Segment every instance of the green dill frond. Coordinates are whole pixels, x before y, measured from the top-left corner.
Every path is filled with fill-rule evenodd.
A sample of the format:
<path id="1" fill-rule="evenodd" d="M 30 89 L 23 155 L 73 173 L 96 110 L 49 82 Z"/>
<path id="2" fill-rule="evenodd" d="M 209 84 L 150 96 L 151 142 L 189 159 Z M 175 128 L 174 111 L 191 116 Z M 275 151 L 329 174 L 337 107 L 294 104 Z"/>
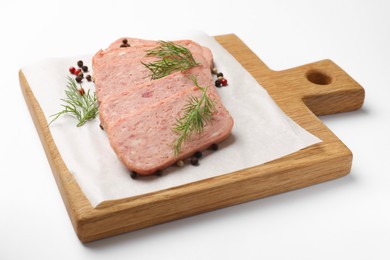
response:
<path id="1" fill-rule="evenodd" d="M 69 114 L 75 117 L 78 121 L 77 127 L 84 125 L 88 120 L 95 119 L 98 114 L 98 108 L 96 95 L 95 93 L 91 94 L 89 90 L 81 95 L 80 89 L 82 89 L 81 83 L 79 89 L 77 86 L 76 81 L 72 78 L 68 76 L 68 81 L 67 88 L 65 92 L 67 98 L 61 99 L 65 104 L 61 104 L 63 110 L 57 113 L 49 116 L 53 118 L 48 125 L 51 125 L 56 119 L 65 114 Z"/>
<path id="2" fill-rule="evenodd" d="M 153 62 L 148 63 L 140 62 L 145 66 L 151 71 L 151 80 L 159 79 L 168 75 L 174 72 L 181 71 L 181 72 L 189 69 L 200 64 L 194 59 L 190 50 L 183 46 L 174 42 L 160 41 L 158 46 L 150 50 L 146 50 L 146 57 L 155 57 L 160 58 Z"/>
<path id="3" fill-rule="evenodd" d="M 182 108 L 183 114 L 180 118 L 176 118 L 176 122 L 172 130 L 180 134 L 173 144 L 173 149 L 175 157 L 180 153 L 183 143 L 194 133 L 201 134 L 205 126 L 209 120 L 211 120 L 212 113 L 216 112 L 215 101 L 208 97 L 207 92 L 208 86 L 204 87 L 199 86 L 196 76 L 191 75 L 190 78 L 194 83 L 202 92 L 202 96 L 199 98 L 194 96 L 190 96 L 187 101 L 186 105 Z"/>

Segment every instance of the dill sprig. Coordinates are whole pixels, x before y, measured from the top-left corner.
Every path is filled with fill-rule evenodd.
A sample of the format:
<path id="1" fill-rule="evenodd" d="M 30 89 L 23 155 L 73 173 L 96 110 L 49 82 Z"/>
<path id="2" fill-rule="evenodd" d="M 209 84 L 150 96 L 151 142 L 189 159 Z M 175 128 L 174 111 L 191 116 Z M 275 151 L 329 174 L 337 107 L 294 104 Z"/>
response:
<path id="1" fill-rule="evenodd" d="M 86 93 L 80 83 L 80 87 L 78 88 L 75 80 L 68 76 L 68 80 L 67 89 L 65 91 L 67 98 L 61 100 L 66 103 L 61 105 L 64 109 L 57 113 L 50 116 L 51 117 L 55 117 L 50 121 L 49 125 L 58 118 L 62 115 L 69 114 L 77 118 L 78 122 L 77 127 L 81 126 L 89 120 L 95 119 L 98 114 L 98 108 L 97 101 L 95 93 L 91 94 L 89 89 Z"/>
<path id="2" fill-rule="evenodd" d="M 160 58 L 153 62 L 148 63 L 140 62 L 144 65 L 151 71 L 151 80 L 159 79 L 168 75 L 174 72 L 180 71 L 184 71 L 189 69 L 200 64 L 194 59 L 190 50 L 183 46 L 179 44 L 172 42 L 168 41 L 160 41 L 158 46 L 150 50 L 146 50 L 146 57 L 155 57 Z"/>
<path id="3" fill-rule="evenodd" d="M 208 86 L 203 87 L 199 86 L 196 76 L 192 75 L 191 74 L 190 78 L 198 88 L 202 91 L 202 95 L 200 98 L 193 96 L 189 97 L 187 103 L 183 108 L 183 114 L 180 118 L 176 118 L 176 122 L 172 130 L 180 134 L 173 144 L 173 149 L 175 157 L 180 153 L 183 143 L 194 133 L 200 134 L 203 130 L 207 122 L 211 120 L 212 113 L 216 112 L 215 101 L 209 98 L 207 92 Z"/>

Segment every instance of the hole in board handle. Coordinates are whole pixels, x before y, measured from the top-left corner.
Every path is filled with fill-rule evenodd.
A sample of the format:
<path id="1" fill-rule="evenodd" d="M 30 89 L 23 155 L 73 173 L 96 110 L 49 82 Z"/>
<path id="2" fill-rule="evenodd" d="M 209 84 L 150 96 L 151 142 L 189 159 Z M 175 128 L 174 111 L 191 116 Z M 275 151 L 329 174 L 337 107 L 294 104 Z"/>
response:
<path id="1" fill-rule="evenodd" d="M 311 82 L 318 85 L 327 85 L 331 83 L 332 82 L 332 78 L 324 73 L 316 70 L 311 70 L 307 72 L 305 76 Z"/>

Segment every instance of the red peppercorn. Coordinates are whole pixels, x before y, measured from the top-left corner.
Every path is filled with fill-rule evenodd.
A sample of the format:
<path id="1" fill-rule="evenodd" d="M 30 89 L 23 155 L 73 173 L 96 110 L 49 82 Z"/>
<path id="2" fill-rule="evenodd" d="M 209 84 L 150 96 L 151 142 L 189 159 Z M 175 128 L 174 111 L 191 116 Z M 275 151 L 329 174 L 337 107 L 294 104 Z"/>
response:
<path id="1" fill-rule="evenodd" d="M 69 72 L 72 74 L 74 74 L 75 70 L 76 70 L 75 67 L 73 67 L 73 66 L 69 68 Z"/>
<path id="2" fill-rule="evenodd" d="M 223 86 L 227 86 L 228 83 L 226 79 L 225 79 L 221 80 L 222 87 Z"/>
<path id="3" fill-rule="evenodd" d="M 77 77 L 81 71 L 81 69 L 75 69 L 74 72 L 74 73 Z"/>
<path id="4" fill-rule="evenodd" d="M 82 97 L 85 93 L 84 89 L 82 88 L 81 89 L 80 87 L 79 92 Z"/>

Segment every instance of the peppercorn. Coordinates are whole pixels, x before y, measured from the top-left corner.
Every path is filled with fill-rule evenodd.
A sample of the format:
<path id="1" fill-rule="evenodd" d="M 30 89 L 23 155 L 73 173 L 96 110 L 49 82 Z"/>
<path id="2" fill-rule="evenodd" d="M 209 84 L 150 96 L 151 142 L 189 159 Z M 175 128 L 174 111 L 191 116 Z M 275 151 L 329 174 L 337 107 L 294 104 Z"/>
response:
<path id="1" fill-rule="evenodd" d="M 221 81 L 220 80 L 216 80 L 215 83 L 216 88 L 217 87 L 221 87 Z"/>
<path id="2" fill-rule="evenodd" d="M 222 82 L 222 81 L 224 78 L 225 77 L 219 76 L 217 79 Z"/>
<path id="3" fill-rule="evenodd" d="M 198 151 L 196 152 L 195 152 L 193 156 L 200 159 L 203 155 L 202 152 Z"/>
<path id="4" fill-rule="evenodd" d="M 86 78 L 88 82 L 89 80 L 89 83 L 92 79 L 91 75 L 87 75 Z"/>
<path id="5" fill-rule="evenodd" d="M 133 171 L 132 170 L 130 175 L 132 179 L 136 179 L 138 177 L 138 173 L 137 173 Z"/>
<path id="6" fill-rule="evenodd" d="M 84 89 L 82 88 L 81 89 L 80 87 L 79 92 L 82 97 L 85 93 Z"/>
<path id="7" fill-rule="evenodd" d="M 183 167 L 184 165 L 184 161 L 182 160 L 180 160 L 176 162 L 176 165 L 179 167 Z"/>
<path id="8" fill-rule="evenodd" d="M 99 125 L 100 129 L 103 130 L 104 130 L 104 128 L 100 123 Z"/>
<path id="9" fill-rule="evenodd" d="M 219 149 L 219 148 L 218 144 L 215 143 L 211 145 L 210 148 L 211 150 L 216 151 Z"/>
<path id="10" fill-rule="evenodd" d="M 79 76 L 78 75 L 75 79 L 77 83 L 81 83 L 83 78 Z"/>
<path id="11" fill-rule="evenodd" d="M 194 166 L 198 166 L 199 164 L 199 159 L 195 157 L 192 157 L 191 160 L 191 164 Z"/>
<path id="12" fill-rule="evenodd" d="M 73 66 L 69 68 L 69 72 L 72 74 L 74 74 L 75 70 L 76 70 L 75 67 L 73 67 Z"/>
<path id="13" fill-rule="evenodd" d="M 219 72 L 218 74 L 217 72 L 217 77 L 223 77 L 224 76 L 223 73 Z"/>
<path id="14" fill-rule="evenodd" d="M 83 65 L 83 61 L 81 60 L 80 59 L 77 63 L 78 67 L 80 67 L 80 69 Z"/>
<path id="15" fill-rule="evenodd" d="M 217 68 L 214 67 L 212 70 L 213 75 L 214 74 L 217 74 L 218 72 Z"/>
<path id="16" fill-rule="evenodd" d="M 227 86 L 227 80 L 225 79 L 224 78 L 221 82 L 222 86 Z"/>
<path id="17" fill-rule="evenodd" d="M 84 72 L 88 72 L 88 66 L 84 65 L 83 67 L 82 65 L 82 69 Z"/>
<path id="18" fill-rule="evenodd" d="M 124 47 L 130 47 L 129 43 L 128 45 L 128 40 L 127 39 L 123 39 L 122 42 L 123 43 L 119 46 L 123 48 Z"/>
<path id="19" fill-rule="evenodd" d="M 84 74 L 81 70 L 80 72 L 77 76 L 82 78 L 83 79 L 84 78 Z"/>
<path id="20" fill-rule="evenodd" d="M 75 69 L 74 74 L 74 75 L 78 76 L 81 71 L 81 69 Z"/>

